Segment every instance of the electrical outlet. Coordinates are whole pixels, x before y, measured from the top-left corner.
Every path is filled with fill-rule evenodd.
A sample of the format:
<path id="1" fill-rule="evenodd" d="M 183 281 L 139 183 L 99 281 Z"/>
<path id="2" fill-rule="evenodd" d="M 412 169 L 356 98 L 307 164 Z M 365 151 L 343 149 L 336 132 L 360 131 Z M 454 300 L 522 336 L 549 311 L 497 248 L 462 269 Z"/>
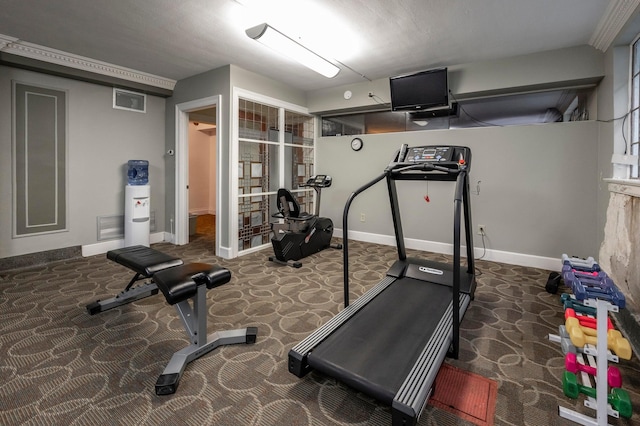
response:
<path id="1" fill-rule="evenodd" d="M 360 221 L 363 222 L 365 222 L 365 213 L 361 213 L 360 217 Z"/>
<path id="2" fill-rule="evenodd" d="M 478 225 L 478 235 L 486 235 L 486 232 L 485 225 Z"/>

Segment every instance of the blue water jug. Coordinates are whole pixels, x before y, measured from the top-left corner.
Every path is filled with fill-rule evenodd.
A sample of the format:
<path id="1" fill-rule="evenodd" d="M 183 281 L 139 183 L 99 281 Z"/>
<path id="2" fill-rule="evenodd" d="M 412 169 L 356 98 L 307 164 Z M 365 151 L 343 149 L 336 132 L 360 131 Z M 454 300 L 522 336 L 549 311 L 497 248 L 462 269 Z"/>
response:
<path id="1" fill-rule="evenodd" d="M 148 184 L 148 161 L 144 160 L 128 160 L 128 171 L 127 176 L 129 185 L 144 185 Z"/>

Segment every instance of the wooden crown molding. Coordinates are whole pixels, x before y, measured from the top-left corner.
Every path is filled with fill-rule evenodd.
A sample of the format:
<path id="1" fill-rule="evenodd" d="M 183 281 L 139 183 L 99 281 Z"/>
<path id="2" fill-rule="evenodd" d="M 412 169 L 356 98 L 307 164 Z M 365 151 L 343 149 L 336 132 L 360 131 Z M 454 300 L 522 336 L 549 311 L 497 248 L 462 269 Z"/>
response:
<path id="1" fill-rule="evenodd" d="M 169 90 L 173 90 L 176 84 L 175 80 L 170 79 L 155 75 L 142 72 L 81 56 L 46 47 L 23 41 L 16 38 L 0 34 L 0 51 L 19 56 L 97 74 Z"/>
<path id="2" fill-rule="evenodd" d="M 610 0 L 606 10 L 599 22 L 589 42 L 590 45 L 604 52 L 608 49 L 629 19 L 640 4 L 640 0 Z"/>

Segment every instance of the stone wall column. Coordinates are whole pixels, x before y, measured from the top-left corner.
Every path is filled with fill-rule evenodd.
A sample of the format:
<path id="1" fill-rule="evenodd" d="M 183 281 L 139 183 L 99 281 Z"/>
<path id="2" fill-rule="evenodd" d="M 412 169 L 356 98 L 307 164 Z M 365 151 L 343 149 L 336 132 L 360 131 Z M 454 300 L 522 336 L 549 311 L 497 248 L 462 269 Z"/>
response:
<path id="1" fill-rule="evenodd" d="M 598 261 L 603 270 L 607 272 L 627 298 L 627 305 L 635 313 L 640 313 L 640 198 L 618 192 L 611 191 L 607 214 L 603 242 L 600 248 Z M 610 184 L 610 190 L 620 189 L 620 185 Z"/>

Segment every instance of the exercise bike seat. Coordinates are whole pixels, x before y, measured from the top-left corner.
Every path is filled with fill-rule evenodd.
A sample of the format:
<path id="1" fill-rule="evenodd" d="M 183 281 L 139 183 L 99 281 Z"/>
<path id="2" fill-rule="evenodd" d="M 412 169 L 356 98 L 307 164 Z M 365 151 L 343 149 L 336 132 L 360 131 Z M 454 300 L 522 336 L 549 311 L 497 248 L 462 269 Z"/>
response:
<path id="1" fill-rule="evenodd" d="M 272 215 L 273 218 L 284 219 L 284 223 L 271 223 L 271 229 L 275 235 L 294 232 L 306 232 L 316 221 L 316 216 L 305 212 L 301 212 L 300 206 L 297 200 L 290 191 L 284 188 L 279 188 L 277 195 L 277 204 L 278 212 Z"/>
<path id="2" fill-rule="evenodd" d="M 306 212 L 301 212 L 300 206 L 297 200 L 290 191 L 284 188 L 280 188 L 277 193 L 277 206 L 278 212 L 272 215 L 272 217 L 288 219 L 299 221 L 309 220 L 315 216 Z"/>

